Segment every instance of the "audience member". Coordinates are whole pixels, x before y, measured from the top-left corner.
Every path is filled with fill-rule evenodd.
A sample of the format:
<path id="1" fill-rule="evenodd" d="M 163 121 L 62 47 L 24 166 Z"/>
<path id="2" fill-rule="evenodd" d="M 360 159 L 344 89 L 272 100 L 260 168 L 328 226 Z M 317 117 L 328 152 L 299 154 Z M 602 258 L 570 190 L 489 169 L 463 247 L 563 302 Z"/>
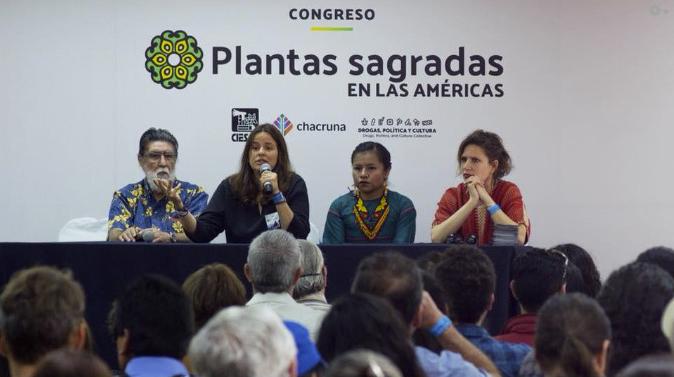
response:
<path id="1" fill-rule="evenodd" d="M 568 243 L 555 246 L 556 247 L 551 248 L 560 251 L 566 255 L 571 263 L 572 263 L 580 269 L 585 285 L 585 290 L 582 292 L 595 299 L 601 287 L 601 281 L 599 272 L 591 255 L 583 248 L 575 244 Z"/>
<path id="2" fill-rule="evenodd" d="M 632 361 L 644 355 L 665 352 L 670 352 L 670 345 L 661 330 L 661 318 L 669 301 L 674 297 L 674 279 L 663 269 L 653 264 L 637 262 L 633 262 L 618 269 L 609 276 L 599 294 L 597 299 L 611 321 L 612 335 L 612 345 L 609 351 L 607 375 L 612 376 Z"/>
<path id="3" fill-rule="evenodd" d="M 192 340 L 189 349 L 189 357 L 195 372 L 200 377 L 297 377 L 296 347 L 292 336 L 279 317 L 267 307 L 261 306 L 251 307 L 230 307 L 222 310 L 206 323 Z"/>
<path id="4" fill-rule="evenodd" d="M 565 292 L 570 293 L 577 292 L 586 294 L 587 288 L 584 281 L 582 274 L 580 270 L 576 265 L 569 261 L 567 268 L 566 283 L 566 287 Z"/>
<path id="5" fill-rule="evenodd" d="M 100 358 L 89 352 L 70 349 L 60 349 L 51 352 L 45 356 L 38 365 L 34 375 L 31 377 L 112 377 L 111 371 Z"/>
<path id="6" fill-rule="evenodd" d="M 114 302 L 109 317 L 109 330 L 116 344 L 120 369 L 128 376 L 141 377 L 188 375 L 188 371 L 181 360 L 185 355 L 189 342 L 194 330 L 193 312 L 188 298 L 177 284 L 166 278 L 155 275 L 144 275 L 128 285 L 119 298 Z"/>
<path id="7" fill-rule="evenodd" d="M 318 246 L 311 241 L 299 239 L 298 242 L 302 256 L 302 262 L 303 272 L 293 290 L 293 296 L 296 301 L 311 308 L 327 312 L 330 308 L 325 296 L 325 292 L 327 281 L 327 269 L 324 263 L 324 258 L 322 253 Z"/>
<path id="8" fill-rule="evenodd" d="M 674 359 L 671 354 L 660 354 L 656 355 L 648 355 L 635 360 L 619 372 L 615 377 L 674 377 Z"/>
<path id="9" fill-rule="evenodd" d="M 556 294 L 565 292 L 568 259 L 563 253 L 553 250 L 549 251 L 537 248 L 532 248 L 524 253 L 519 255 L 514 259 L 512 269 L 511 292 L 520 305 L 521 313 L 508 320 L 501 335 L 494 337 L 498 340 L 516 343 L 523 343 L 533 346 L 534 336 L 538 310 L 548 298 Z"/>
<path id="10" fill-rule="evenodd" d="M 208 320 L 220 310 L 227 307 L 235 305 L 241 306 L 246 304 L 246 289 L 235 273 L 226 265 L 220 263 L 213 263 L 203 267 L 189 275 L 182 285 L 182 288 L 186 295 L 190 298 L 194 315 L 195 325 L 197 329 L 202 327 Z"/>
<path id="11" fill-rule="evenodd" d="M 540 309 L 536 331 L 535 348 L 535 356 L 543 372 L 546 377 L 566 377 L 570 376 L 599 377 L 604 375 L 607 353 L 611 337 L 610 323 L 602 308 L 592 299 L 581 293 L 572 293 L 565 295 L 557 295 L 550 298 Z"/>
<path id="12" fill-rule="evenodd" d="M 347 352 L 335 358 L 328 368 L 326 373 L 326 377 L 403 377 L 399 369 L 385 356 L 379 353 L 364 349 L 357 349 Z"/>
<path id="13" fill-rule="evenodd" d="M 418 267 L 425 271 L 427 271 L 434 275 L 434 270 L 435 266 L 444 260 L 445 254 L 445 250 L 434 250 L 424 254 L 417 259 L 417 263 Z"/>
<path id="14" fill-rule="evenodd" d="M 670 349 L 674 352 L 674 299 L 671 299 L 663 312 L 661 319 L 661 329 L 663 333 L 668 340 L 670 345 Z"/>
<path id="15" fill-rule="evenodd" d="M 378 352 L 388 357 L 400 370 L 405 377 L 421 377 L 425 375 L 418 362 L 412 345 L 409 341 L 409 330 L 400 317 L 385 299 L 370 295 L 359 293 L 345 295 L 336 300 L 322 323 L 317 343 L 318 349 L 325 359 L 330 362 L 338 356 L 348 351 L 363 348 Z"/>
<path id="16" fill-rule="evenodd" d="M 450 316 L 454 323 L 457 330 L 490 358 L 498 368 L 503 376 L 516 377 L 523 359 L 531 351 L 531 347 L 525 344 L 517 344 L 494 340 L 482 325 L 494 302 L 494 296 L 496 276 L 492 262 L 484 252 L 475 246 L 465 245 L 451 246 L 445 256 L 445 260 L 436 266 L 436 277 L 446 293 Z"/>
<path id="17" fill-rule="evenodd" d="M 443 315 L 448 315 L 448 307 L 445 298 L 445 294 L 442 288 L 437 281 L 434 275 L 432 275 L 429 271 L 421 270 L 424 290 L 428 292 L 434 302 Z M 425 329 L 417 328 L 413 334 L 413 343 L 427 349 L 439 354 L 445 348 L 439 343 L 438 339 Z"/>
<path id="18" fill-rule="evenodd" d="M 670 248 L 662 246 L 651 248 L 641 253 L 637 258 L 637 262 L 651 263 L 656 265 L 660 267 L 674 277 L 674 250 Z"/>
<path id="19" fill-rule="evenodd" d="M 293 235 L 283 230 L 277 229 L 264 232 L 255 238 L 249 247 L 247 259 L 244 269 L 246 277 L 251 283 L 254 294 L 246 305 L 253 306 L 268 306 L 283 319 L 297 322 L 305 326 L 310 332 L 312 339 L 316 339 L 321 320 L 325 313 L 298 303 L 292 298 L 291 294 L 302 273 L 300 246 Z"/>
<path id="20" fill-rule="evenodd" d="M 320 354 L 315 344 L 311 339 L 308 330 L 299 323 L 291 321 L 282 321 L 293 337 L 297 351 L 297 371 L 299 377 L 315 377 L 321 375 L 324 370 L 324 363 Z"/>
<path id="21" fill-rule="evenodd" d="M 9 281 L 0 296 L 0 350 L 8 359 L 10 373 L 12 377 L 28 377 L 32 376 L 38 363 L 48 352 L 65 347 L 82 349 L 85 343 L 86 325 L 84 320 L 85 298 L 82 286 L 71 277 L 70 273 L 60 271 L 51 267 L 37 266 L 16 272 Z"/>
<path id="22" fill-rule="evenodd" d="M 452 325 L 450 319 L 439 310 L 429 294 L 423 290 L 421 273 L 414 261 L 398 253 L 378 253 L 363 259 L 358 266 L 352 287 L 352 292 L 368 293 L 385 298 L 389 301 L 410 329 L 410 334 L 417 328 L 427 328 L 445 349 L 440 355 L 422 347 L 415 347 L 415 352 L 422 367 L 427 375 L 465 376 L 480 375 L 484 373 L 481 369 L 494 375 L 500 375 L 493 363 L 478 349 L 463 337 Z"/>

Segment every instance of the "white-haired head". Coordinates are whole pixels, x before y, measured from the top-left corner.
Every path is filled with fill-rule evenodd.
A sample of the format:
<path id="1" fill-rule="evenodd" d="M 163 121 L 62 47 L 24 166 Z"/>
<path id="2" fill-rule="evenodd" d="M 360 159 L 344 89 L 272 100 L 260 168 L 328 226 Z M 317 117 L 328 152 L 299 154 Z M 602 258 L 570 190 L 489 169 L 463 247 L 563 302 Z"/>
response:
<path id="1" fill-rule="evenodd" d="M 229 307 L 221 311 L 209 321 L 192 339 L 188 354 L 196 375 L 203 377 L 294 377 L 297 373 L 296 357 L 297 351 L 293 337 L 279 318 L 271 309 L 264 307 Z"/>
<path id="2" fill-rule="evenodd" d="M 254 239 L 249 246 L 245 273 L 256 292 L 264 293 L 271 292 L 277 293 L 286 292 L 290 293 L 292 288 L 296 283 L 302 271 L 301 263 L 301 254 L 299 244 L 292 234 L 284 230 L 278 229 L 263 232 Z"/>

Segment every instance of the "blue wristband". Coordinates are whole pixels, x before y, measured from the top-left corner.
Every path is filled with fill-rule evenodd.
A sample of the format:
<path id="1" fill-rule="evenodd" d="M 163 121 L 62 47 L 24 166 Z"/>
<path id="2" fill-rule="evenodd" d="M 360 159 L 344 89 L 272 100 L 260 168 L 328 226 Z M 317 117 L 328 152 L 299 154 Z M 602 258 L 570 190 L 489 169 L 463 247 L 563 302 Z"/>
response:
<path id="1" fill-rule="evenodd" d="M 497 204 L 495 203 L 491 205 L 487 208 L 487 211 L 491 214 L 489 215 L 493 215 L 500 210 L 501 210 L 500 206 Z"/>
<path id="2" fill-rule="evenodd" d="M 282 204 L 280 203 L 286 202 L 286 200 L 282 192 L 280 190 L 279 192 L 275 194 L 272 196 L 272 200 L 275 205 Z"/>
<path id="3" fill-rule="evenodd" d="M 437 337 L 441 335 L 451 326 L 452 326 L 452 321 L 446 316 L 442 316 L 436 323 L 431 326 L 428 330 L 433 336 Z"/>

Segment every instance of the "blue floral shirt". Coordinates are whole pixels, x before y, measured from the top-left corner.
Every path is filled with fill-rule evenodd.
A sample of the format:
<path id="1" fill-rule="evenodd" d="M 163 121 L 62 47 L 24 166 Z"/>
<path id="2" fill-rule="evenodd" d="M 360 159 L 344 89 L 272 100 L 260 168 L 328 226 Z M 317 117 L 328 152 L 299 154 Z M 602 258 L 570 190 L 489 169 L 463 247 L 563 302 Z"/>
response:
<path id="1" fill-rule="evenodd" d="M 174 210 L 174 205 L 165 197 L 157 201 L 145 179 L 139 182 L 127 185 L 114 193 L 108 217 L 108 230 L 115 228 L 124 230 L 132 226 L 136 226 L 143 229 L 154 227 L 168 233 L 183 233 L 184 231 L 180 222 L 171 220 L 170 215 Z M 185 207 L 195 216 L 201 213 L 207 205 L 208 197 L 203 188 L 188 182 L 176 180 L 176 184 L 180 183 L 179 195 Z"/>

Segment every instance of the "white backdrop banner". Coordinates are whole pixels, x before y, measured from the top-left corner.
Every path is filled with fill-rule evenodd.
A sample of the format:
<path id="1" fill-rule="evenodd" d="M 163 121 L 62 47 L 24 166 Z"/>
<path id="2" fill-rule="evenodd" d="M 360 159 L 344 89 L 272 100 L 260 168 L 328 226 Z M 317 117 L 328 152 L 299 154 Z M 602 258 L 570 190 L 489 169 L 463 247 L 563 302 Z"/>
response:
<path id="1" fill-rule="evenodd" d="M 674 57 L 667 38 L 674 34 L 673 1 L 464 1 L 100 1 L 0 1 L 0 30 L 5 37 L 0 62 L 4 80 L 0 90 L 0 145 L 3 209 L 0 219 L 0 241 L 55 241 L 61 227 L 74 217 L 106 217 L 113 191 L 143 176 L 136 159 L 139 135 L 151 126 L 169 129 L 180 142 L 177 177 L 202 185 L 211 194 L 221 180 L 237 170 L 244 141 L 255 123 L 274 123 L 285 135 L 294 169 L 308 181 L 312 222 L 322 230 L 329 204 L 351 186 L 350 155 L 357 143 L 372 140 L 383 143 L 392 153 L 391 188 L 412 198 L 418 211 L 416 242 L 428 242 L 435 206 L 445 188 L 458 184 L 456 154 L 460 140 L 474 129 L 483 128 L 501 134 L 516 166 L 508 178 L 521 188 L 532 222 L 531 245 L 547 247 L 564 242 L 577 242 L 598 258 L 603 273 L 634 258 L 636 254 L 655 244 L 674 245 L 670 219 L 674 204 L 669 188 L 673 183 L 669 155 L 673 109 Z"/>

